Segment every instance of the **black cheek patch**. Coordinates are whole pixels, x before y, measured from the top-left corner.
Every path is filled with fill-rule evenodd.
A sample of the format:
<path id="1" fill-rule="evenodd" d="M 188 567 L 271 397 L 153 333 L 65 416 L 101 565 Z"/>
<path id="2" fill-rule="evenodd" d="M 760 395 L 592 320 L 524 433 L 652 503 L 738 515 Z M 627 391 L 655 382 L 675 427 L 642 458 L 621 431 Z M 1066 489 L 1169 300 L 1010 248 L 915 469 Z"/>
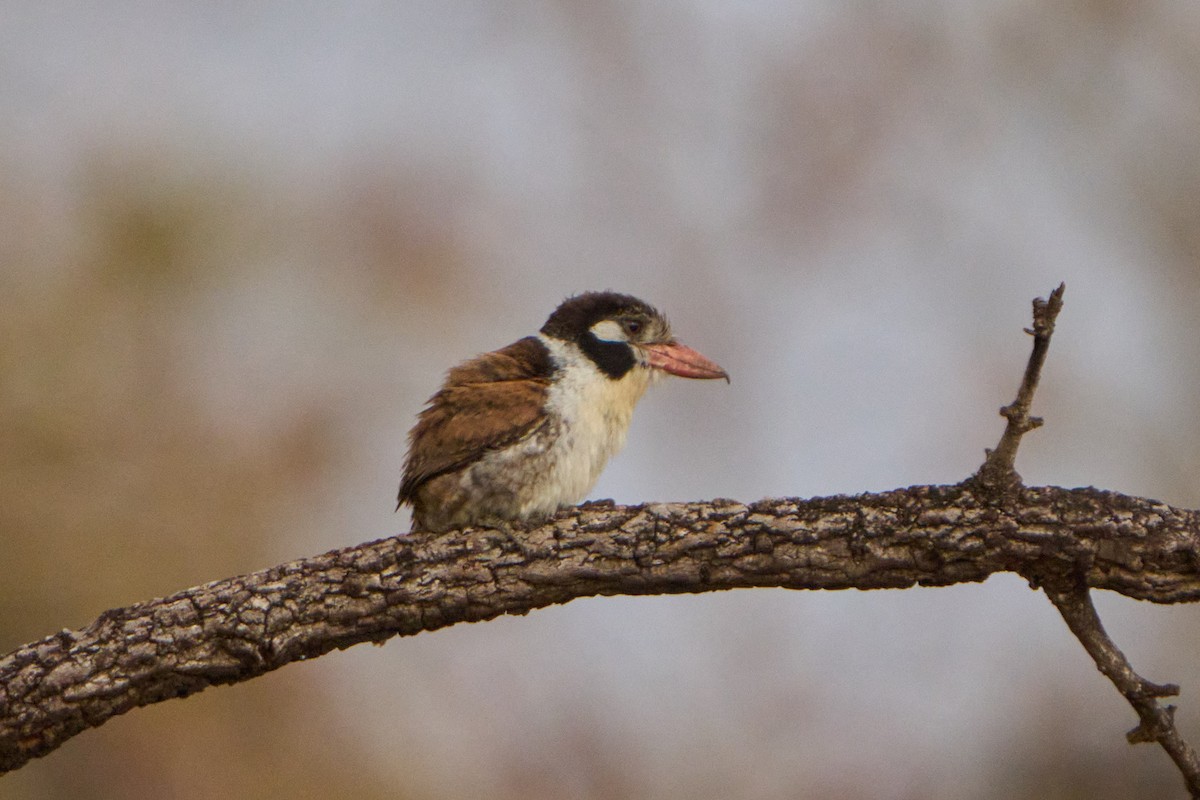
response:
<path id="1" fill-rule="evenodd" d="M 636 362 L 631 346 L 622 342 L 602 341 L 589 331 L 582 337 L 581 348 L 603 373 L 611 379 L 620 379 L 634 367 Z"/>

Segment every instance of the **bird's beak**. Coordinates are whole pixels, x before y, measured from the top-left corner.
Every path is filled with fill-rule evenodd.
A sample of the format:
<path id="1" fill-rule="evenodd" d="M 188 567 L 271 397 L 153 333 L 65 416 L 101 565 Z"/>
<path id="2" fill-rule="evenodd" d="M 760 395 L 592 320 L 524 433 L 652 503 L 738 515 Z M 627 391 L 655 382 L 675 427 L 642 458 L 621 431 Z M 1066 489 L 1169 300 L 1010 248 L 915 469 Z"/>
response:
<path id="1" fill-rule="evenodd" d="M 676 341 L 640 345 L 647 354 L 649 366 L 677 376 L 696 379 L 714 379 L 721 378 L 729 382 L 729 376 L 723 369 L 700 353 Z"/>

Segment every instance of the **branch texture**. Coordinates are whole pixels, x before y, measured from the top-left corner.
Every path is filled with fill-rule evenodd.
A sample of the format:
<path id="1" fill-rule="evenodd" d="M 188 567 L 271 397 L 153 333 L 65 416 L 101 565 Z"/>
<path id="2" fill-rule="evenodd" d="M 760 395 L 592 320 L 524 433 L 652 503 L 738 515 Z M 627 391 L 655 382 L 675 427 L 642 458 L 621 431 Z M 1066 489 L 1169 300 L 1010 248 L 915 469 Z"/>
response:
<path id="1" fill-rule="evenodd" d="M 1179 695 L 1179 687 L 1172 684 L 1155 684 L 1138 675 L 1126 658 L 1105 631 L 1086 588 L 1077 587 L 1065 589 L 1046 587 L 1047 594 L 1101 671 L 1117 688 L 1139 715 L 1139 725 L 1126 736 L 1131 743 L 1157 742 L 1173 760 L 1184 778 L 1186 786 L 1192 797 L 1200 797 L 1200 762 L 1195 751 L 1180 735 L 1174 723 L 1175 705 L 1159 706 L 1158 698 Z"/>
<path id="2" fill-rule="evenodd" d="M 692 593 L 748 587 L 807 589 L 879 589 L 982 581 L 995 572 L 1017 572 L 1037 585 L 1074 585 L 1107 589 L 1162 604 L 1200 600 L 1200 512 L 1172 508 L 1159 502 L 1086 488 L 1019 487 L 1000 504 L 991 493 L 969 483 L 952 486 L 919 486 L 885 493 L 810 499 L 770 499 L 747 505 L 728 500 L 623 507 L 604 503 L 586 504 L 542 525 L 511 532 L 487 529 L 415 534 L 368 543 L 189 589 L 172 596 L 106 612 L 85 629 L 58 633 L 0 658 L 0 773 L 50 752 L 77 733 L 136 707 L 243 680 L 338 648 L 513 614 L 593 595 Z"/>

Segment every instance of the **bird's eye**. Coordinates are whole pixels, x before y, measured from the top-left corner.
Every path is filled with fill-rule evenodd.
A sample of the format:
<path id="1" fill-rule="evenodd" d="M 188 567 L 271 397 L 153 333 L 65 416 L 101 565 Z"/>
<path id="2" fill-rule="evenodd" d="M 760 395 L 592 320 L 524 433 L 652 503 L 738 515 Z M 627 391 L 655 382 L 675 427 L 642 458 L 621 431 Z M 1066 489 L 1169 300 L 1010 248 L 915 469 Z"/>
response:
<path id="1" fill-rule="evenodd" d="M 635 335 L 641 331 L 643 325 L 640 321 L 634 320 L 630 320 L 625 322 L 625 329 L 628 334 Z"/>

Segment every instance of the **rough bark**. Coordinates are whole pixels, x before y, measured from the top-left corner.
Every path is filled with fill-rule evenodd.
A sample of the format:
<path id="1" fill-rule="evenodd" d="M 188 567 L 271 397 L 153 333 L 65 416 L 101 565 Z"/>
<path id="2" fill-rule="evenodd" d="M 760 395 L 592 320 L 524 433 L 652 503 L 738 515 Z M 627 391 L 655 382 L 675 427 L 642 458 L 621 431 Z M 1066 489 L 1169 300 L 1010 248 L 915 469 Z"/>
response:
<path id="1" fill-rule="evenodd" d="M 1025 487 L 1014 467 L 1021 438 L 1043 422 L 1029 413 L 1066 288 L 1062 284 L 1046 298 L 1033 300 L 1033 348 L 1015 401 L 1000 410 L 1008 425 L 976 474 L 959 485 L 921 487 L 853 497 L 766 500 L 746 506 L 735 501 L 619 507 L 604 503 L 583 506 L 541 527 L 417 534 L 375 542 L 184 591 L 171 597 L 108 612 L 85 630 L 61 632 L 0 659 L 0 774 L 50 751 L 75 734 L 134 707 L 193 693 L 213 684 L 236 682 L 336 648 L 529 610 L 591 595 L 687 593 L 750 587 L 806 589 L 879 589 L 980 581 L 996 572 L 1012 570 L 1042 588 L 1101 671 L 1129 701 L 1141 719 L 1129 741 L 1158 743 L 1176 764 L 1192 797 L 1200 799 L 1200 759 L 1175 728 L 1173 706 L 1160 707 L 1157 699 L 1179 693 L 1177 685 L 1152 683 L 1139 676 L 1104 630 L 1090 598 L 1090 588 L 1104 588 L 1156 603 L 1190 602 L 1200 597 L 1199 512 L 1171 508 L 1161 503 L 1097 490 Z"/>
<path id="2" fill-rule="evenodd" d="M 73 735 L 136 707 L 243 680 L 337 648 L 535 609 L 593 595 L 691 593 L 750 587 L 805 589 L 871 589 L 945 585 L 983 580 L 995 572 L 1017 572 L 1035 584 L 1097 587 L 1162 604 L 1200 600 L 1200 512 L 1173 508 L 1159 502 L 1086 488 L 1020 487 L 997 498 L 971 482 L 952 486 L 920 486 L 884 493 L 809 499 L 770 499 L 747 505 L 732 501 L 634 506 L 589 504 L 541 525 L 507 532 L 485 529 L 409 535 L 364 544 L 189 589 L 172 596 L 106 612 L 87 628 L 55 634 L 0 658 L 0 773 L 53 750 Z"/>

